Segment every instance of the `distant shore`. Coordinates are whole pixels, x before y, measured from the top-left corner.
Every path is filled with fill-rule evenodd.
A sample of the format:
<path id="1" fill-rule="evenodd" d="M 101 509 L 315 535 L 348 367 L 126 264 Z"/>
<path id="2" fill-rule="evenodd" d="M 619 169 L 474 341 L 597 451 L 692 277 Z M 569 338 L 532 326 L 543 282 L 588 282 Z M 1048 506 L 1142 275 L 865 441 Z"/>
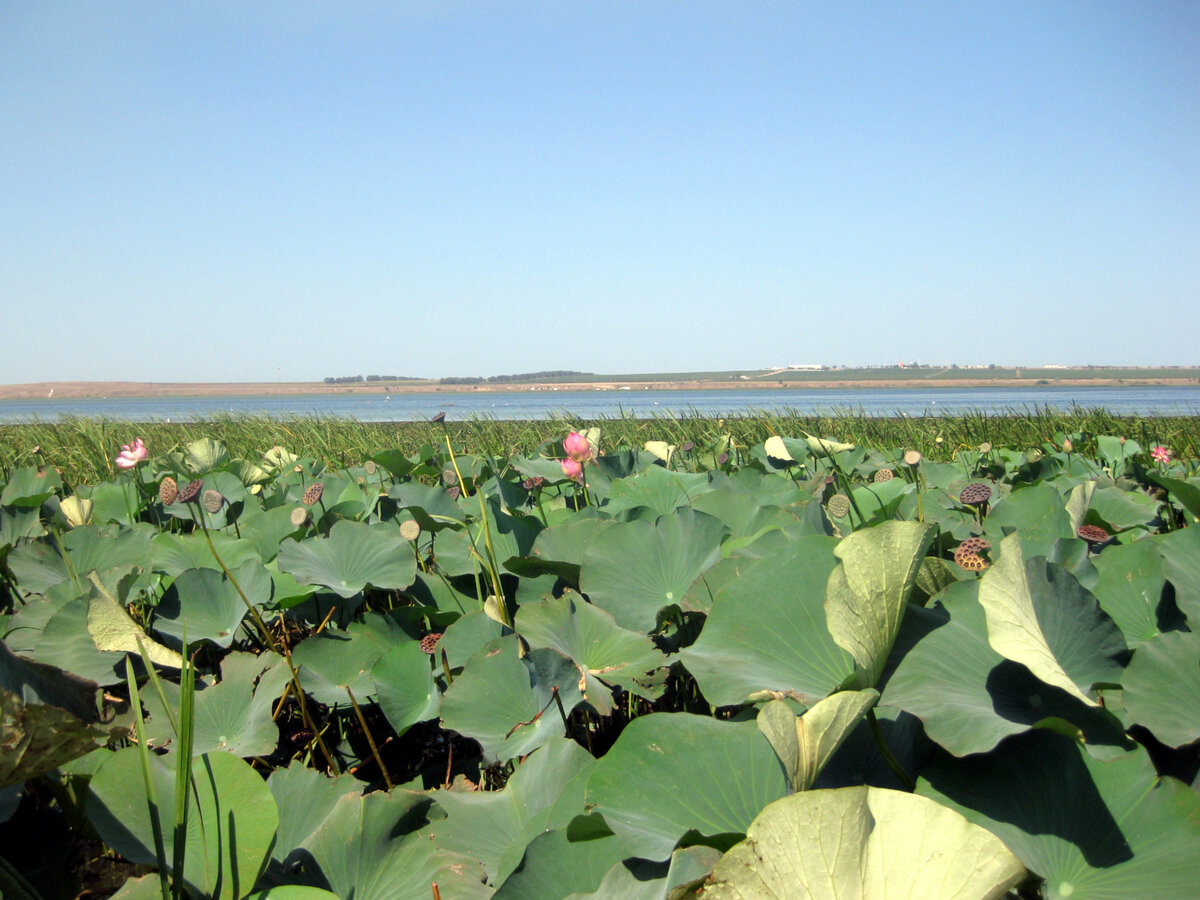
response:
<path id="1" fill-rule="evenodd" d="M 576 383 L 533 382 L 472 384 L 441 384 L 430 381 L 368 382 L 329 384 L 322 382 L 219 382 L 197 383 L 158 382 L 40 382 L 0 386 L 0 400 L 24 400 L 54 398 L 122 398 L 302 395 L 438 393 L 501 393 L 543 391 L 690 390 L 756 390 L 767 389 L 785 391 L 821 389 L 1006 388 L 1050 387 L 1179 386 L 1196 384 L 1197 378 L 1166 377 L 1156 378 L 1114 378 L 1060 377 L 1048 383 L 1034 378 L 938 378 L 922 379 L 784 380 L 763 377 L 746 380 L 593 381 Z"/>

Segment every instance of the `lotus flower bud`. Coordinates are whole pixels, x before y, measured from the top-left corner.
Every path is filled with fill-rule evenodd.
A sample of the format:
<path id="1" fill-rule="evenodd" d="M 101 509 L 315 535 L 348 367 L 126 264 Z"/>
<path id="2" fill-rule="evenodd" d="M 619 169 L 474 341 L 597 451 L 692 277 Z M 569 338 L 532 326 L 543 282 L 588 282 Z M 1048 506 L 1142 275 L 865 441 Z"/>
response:
<path id="1" fill-rule="evenodd" d="M 564 476 L 570 480 L 578 482 L 582 480 L 583 471 L 581 462 L 573 459 L 565 459 L 561 461 L 561 465 Z"/>
<path id="2" fill-rule="evenodd" d="M 569 459 L 578 463 L 591 459 L 593 455 L 591 444 L 585 436 L 577 432 L 571 432 L 564 440 L 564 449 Z"/>

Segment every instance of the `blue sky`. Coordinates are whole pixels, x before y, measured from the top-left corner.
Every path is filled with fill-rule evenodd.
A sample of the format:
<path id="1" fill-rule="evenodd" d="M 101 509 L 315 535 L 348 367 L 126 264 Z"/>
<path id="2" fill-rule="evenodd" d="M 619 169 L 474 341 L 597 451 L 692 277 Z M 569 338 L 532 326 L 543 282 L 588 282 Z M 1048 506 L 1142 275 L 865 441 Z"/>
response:
<path id="1" fill-rule="evenodd" d="M 557 369 L 612 373 L 733 369 L 808 363 L 1200 364 L 1200 4 L 1189 2 L 920 3 L 682 2 L 196 2 L 98 4 L 42 0 L 0 5 L 0 303 L 7 328 L 0 383 L 52 380 L 314 380 L 343 374 L 486 375 Z"/>

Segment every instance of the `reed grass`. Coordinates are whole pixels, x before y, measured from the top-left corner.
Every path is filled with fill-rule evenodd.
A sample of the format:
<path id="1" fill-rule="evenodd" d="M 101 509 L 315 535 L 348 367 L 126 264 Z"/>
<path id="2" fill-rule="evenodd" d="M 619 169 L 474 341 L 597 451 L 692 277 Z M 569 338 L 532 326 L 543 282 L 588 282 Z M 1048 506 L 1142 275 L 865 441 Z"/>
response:
<path id="1" fill-rule="evenodd" d="M 587 420 L 565 414 L 536 421 L 517 421 L 480 417 L 460 422 L 377 423 L 330 417 L 225 416 L 190 423 L 139 423 L 93 418 L 67 418 L 58 422 L 0 426 L 0 470 L 6 476 L 14 468 L 33 465 L 54 465 L 69 484 L 90 484 L 111 478 L 116 472 L 113 461 L 122 444 L 141 436 L 155 457 L 207 436 L 225 443 L 234 457 L 254 459 L 277 444 L 301 456 L 319 459 L 336 469 L 355 464 L 384 449 L 398 448 L 408 456 L 442 444 L 447 433 L 456 446 L 470 453 L 499 457 L 533 453 L 542 442 L 591 425 L 602 429 L 601 449 L 643 445 L 648 439 L 705 447 L 727 434 L 748 447 L 774 434 L 799 437 L 807 433 L 868 447 L 917 449 L 930 460 L 950 460 L 958 450 L 973 448 L 986 441 L 997 447 L 1036 448 L 1059 433 L 1108 434 L 1130 437 L 1147 449 L 1158 443 L 1170 447 L 1178 457 L 1200 457 L 1200 416 L 1139 417 L 1114 415 L 1100 409 L 1054 410 L 1048 408 L 1001 413 L 974 412 L 956 416 L 872 417 L 845 412 L 823 415 L 806 415 L 772 411 L 714 418 L 696 413 L 642 417 L 627 415 Z"/>

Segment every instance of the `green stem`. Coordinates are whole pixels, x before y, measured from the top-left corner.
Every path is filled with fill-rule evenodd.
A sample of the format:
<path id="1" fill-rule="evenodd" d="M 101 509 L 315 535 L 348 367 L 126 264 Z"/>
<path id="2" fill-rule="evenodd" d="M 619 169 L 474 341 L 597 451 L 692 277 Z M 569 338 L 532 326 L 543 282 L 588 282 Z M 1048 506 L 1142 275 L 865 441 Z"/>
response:
<path id="1" fill-rule="evenodd" d="M 172 893 L 167 865 L 166 853 L 161 820 L 157 800 L 157 794 L 151 770 L 150 755 L 146 740 L 144 724 L 136 678 L 135 679 L 131 658 L 126 657 L 126 674 L 131 706 L 134 713 L 135 732 L 144 785 L 146 792 L 151 829 L 153 835 L 160 887 L 163 900 L 171 900 Z"/>
<path id="2" fill-rule="evenodd" d="M 882 732 L 877 720 L 874 709 L 868 709 L 867 717 L 872 735 L 885 761 L 893 772 L 910 792 L 915 790 L 915 783 L 891 751 L 883 737 Z"/>

